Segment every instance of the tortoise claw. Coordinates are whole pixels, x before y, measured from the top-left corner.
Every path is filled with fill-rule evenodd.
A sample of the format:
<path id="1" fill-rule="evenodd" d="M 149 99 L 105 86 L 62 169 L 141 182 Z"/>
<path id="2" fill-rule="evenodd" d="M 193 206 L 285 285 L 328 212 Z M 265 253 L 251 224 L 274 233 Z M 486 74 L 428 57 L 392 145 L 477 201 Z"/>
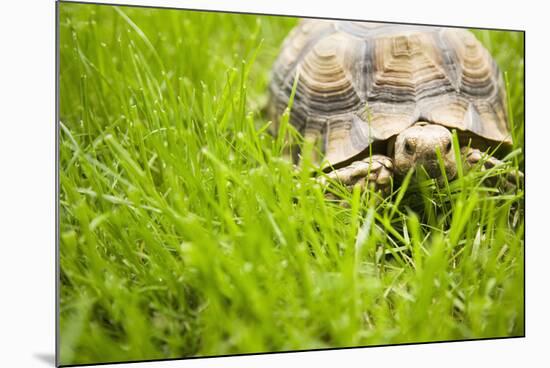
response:
<path id="1" fill-rule="evenodd" d="M 363 191 L 367 186 L 384 195 L 389 194 L 391 187 L 391 183 L 393 175 L 393 164 L 392 160 L 385 156 L 381 155 L 374 155 L 359 161 L 355 161 L 348 166 L 331 172 L 319 179 L 322 184 L 328 185 L 330 181 L 334 181 L 344 185 L 351 191 L 355 186 L 359 186 Z M 330 198 L 334 197 L 331 194 Z"/>
<path id="2" fill-rule="evenodd" d="M 482 163 L 481 170 L 488 170 L 501 165 L 506 165 L 506 163 L 494 157 L 488 155 L 476 149 L 465 147 L 462 151 L 466 165 L 468 169 L 476 165 L 481 161 Z M 521 171 L 517 170 L 506 173 L 505 177 L 495 178 L 490 178 L 486 181 L 492 186 L 497 187 L 505 191 L 516 191 L 518 183 L 524 183 L 524 175 Z"/>

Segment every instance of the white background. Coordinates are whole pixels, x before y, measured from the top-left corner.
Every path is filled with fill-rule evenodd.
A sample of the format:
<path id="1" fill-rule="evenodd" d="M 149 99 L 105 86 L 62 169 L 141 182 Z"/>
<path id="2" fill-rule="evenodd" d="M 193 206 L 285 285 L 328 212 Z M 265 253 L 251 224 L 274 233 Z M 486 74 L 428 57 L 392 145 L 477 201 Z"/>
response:
<path id="1" fill-rule="evenodd" d="M 302 366 L 331 367 L 341 364 L 348 366 L 377 365 L 391 367 L 401 365 L 411 367 L 550 366 L 548 336 L 550 308 L 548 292 L 550 261 L 548 233 L 550 229 L 548 200 L 550 140 L 550 92 L 549 17 L 543 1 L 505 1 L 457 0 L 453 1 L 387 0 L 326 0 L 322 1 L 272 0 L 180 1 L 127 0 L 123 3 L 296 15 L 302 15 L 439 24 L 525 29 L 527 33 L 526 45 L 527 179 L 527 226 L 526 245 L 527 263 L 526 338 L 491 341 L 343 350 L 311 353 L 296 353 L 122 365 L 136 367 L 263 367 Z M 0 12 L 0 283 L 0 367 L 28 367 L 53 366 L 54 342 L 54 250 L 55 232 L 54 207 L 55 203 L 54 86 L 55 4 L 53 0 L 13 0 L 2 4 Z"/>

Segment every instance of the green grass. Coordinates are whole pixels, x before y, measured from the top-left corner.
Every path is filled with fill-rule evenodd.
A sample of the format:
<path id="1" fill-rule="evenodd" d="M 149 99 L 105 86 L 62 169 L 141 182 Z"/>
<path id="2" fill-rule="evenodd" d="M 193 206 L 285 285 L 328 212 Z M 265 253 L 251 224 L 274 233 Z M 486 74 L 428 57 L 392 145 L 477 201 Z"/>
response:
<path id="1" fill-rule="evenodd" d="M 60 292 L 61 364 L 69 364 L 432 341 L 523 335 L 524 211 L 522 186 L 516 193 L 503 193 L 481 184 L 484 176 L 498 176 L 523 166 L 523 34 L 481 31 L 475 33 L 490 49 L 508 77 L 516 155 L 508 159 L 509 165 L 488 171 L 473 170 L 441 188 L 431 181 L 411 180 L 383 201 L 371 193 L 344 193 L 347 208 L 325 200 L 321 189 L 310 177 L 308 167 L 298 173 L 281 157 L 282 147 L 268 132 L 268 120 L 259 112 L 265 104 L 269 70 L 288 31 L 296 24 L 297 19 L 163 10 L 120 8 L 60 3 Z"/>

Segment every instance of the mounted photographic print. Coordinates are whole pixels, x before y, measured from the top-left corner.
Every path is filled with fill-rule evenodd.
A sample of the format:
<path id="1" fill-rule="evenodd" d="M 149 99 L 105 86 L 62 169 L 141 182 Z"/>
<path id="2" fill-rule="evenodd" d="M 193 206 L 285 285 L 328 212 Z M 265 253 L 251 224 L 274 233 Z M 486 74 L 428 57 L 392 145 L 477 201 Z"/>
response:
<path id="1" fill-rule="evenodd" d="M 62 366 L 467 340 L 524 336 L 524 32 L 376 22 L 58 2 L 58 267 L 58 364 Z"/>

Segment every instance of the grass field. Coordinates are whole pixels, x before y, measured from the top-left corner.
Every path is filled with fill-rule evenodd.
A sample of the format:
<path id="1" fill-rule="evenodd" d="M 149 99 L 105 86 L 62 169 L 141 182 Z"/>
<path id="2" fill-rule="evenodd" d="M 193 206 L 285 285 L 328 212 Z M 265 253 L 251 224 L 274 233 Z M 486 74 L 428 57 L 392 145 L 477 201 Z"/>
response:
<path id="1" fill-rule="evenodd" d="M 516 147 L 506 166 L 483 172 L 476 169 L 441 187 L 430 181 L 410 181 L 383 201 L 370 192 L 345 194 L 346 207 L 326 200 L 306 169 L 296 174 L 291 164 L 281 158 L 282 142 L 269 135 L 267 118 L 259 112 L 266 102 L 270 69 L 283 39 L 298 19 L 73 4 L 61 3 L 59 7 L 60 97 L 60 363 L 67 364 L 151 359 L 512 336 L 524 335 L 524 194 L 521 185 L 515 193 L 502 193 L 481 183 L 483 178 L 523 168 L 523 34 L 486 31 L 474 32 L 493 54 L 509 80 L 510 115 Z"/>

